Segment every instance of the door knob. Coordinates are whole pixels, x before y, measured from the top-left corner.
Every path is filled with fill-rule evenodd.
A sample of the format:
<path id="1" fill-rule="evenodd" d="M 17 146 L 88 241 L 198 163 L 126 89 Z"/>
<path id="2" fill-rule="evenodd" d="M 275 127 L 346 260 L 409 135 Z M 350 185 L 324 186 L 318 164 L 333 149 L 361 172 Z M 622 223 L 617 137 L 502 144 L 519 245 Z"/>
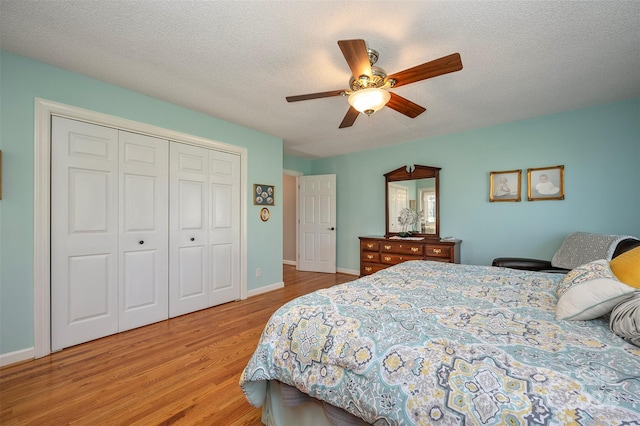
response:
<path id="1" fill-rule="evenodd" d="M 330 227 L 332 228 L 328 228 L 328 230 L 335 230 L 335 227 Z"/>
<path id="2" fill-rule="evenodd" d="M 192 237 L 191 236 L 190 241 L 194 242 L 192 241 L 195 241 L 195 239 L 196 238 Z"/>
<path id="3" fill-rule="evenodd" d="M 140 245 L 144 244 L 144 242 L 145 241 L 141 240 L 139 242 Z"/>

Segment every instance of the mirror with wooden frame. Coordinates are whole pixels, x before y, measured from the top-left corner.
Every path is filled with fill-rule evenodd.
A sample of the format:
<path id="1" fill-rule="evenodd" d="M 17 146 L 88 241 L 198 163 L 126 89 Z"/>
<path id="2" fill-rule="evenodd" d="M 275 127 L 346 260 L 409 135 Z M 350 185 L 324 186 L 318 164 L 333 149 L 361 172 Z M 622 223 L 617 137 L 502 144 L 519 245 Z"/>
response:
<path id="1" fill-rule="evenodd" d="M 410 237 L 439 238 L 439 172 L 442 168 L 419 165 L 404 166 L 384 174 L 385 178 L 385 198 L 386 214 L 385 237 L 397 236 Z"/>

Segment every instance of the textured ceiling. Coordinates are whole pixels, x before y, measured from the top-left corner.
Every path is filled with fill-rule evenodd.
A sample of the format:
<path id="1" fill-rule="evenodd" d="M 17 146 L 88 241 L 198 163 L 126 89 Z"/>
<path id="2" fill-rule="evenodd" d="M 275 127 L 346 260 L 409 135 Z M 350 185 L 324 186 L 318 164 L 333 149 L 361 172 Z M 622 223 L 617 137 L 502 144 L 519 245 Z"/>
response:
<path id="1" fill-rule="evenodd" d="M 478 128 L 622 99 L 640 95 L 640 1 L 366 1 L 50 1 L 0 0 L 0 48 L 136 91 L 282 138 L 286 153 L 312 159 Z M 348 86 L 350 72 L 336 41 L 361 37 L 381 54 L 377 64 L 390 74 L 455 52 L 461 53 L 464 70 L 394 89 L 396 93 L 428 109 L 414 120 L 386 108 L 368 118 L 361 115 L 352 128 L 337 129 L 349 106 L 345 97 L 334 97 L 287 104 L 285 96 L 342 89 Z"/>

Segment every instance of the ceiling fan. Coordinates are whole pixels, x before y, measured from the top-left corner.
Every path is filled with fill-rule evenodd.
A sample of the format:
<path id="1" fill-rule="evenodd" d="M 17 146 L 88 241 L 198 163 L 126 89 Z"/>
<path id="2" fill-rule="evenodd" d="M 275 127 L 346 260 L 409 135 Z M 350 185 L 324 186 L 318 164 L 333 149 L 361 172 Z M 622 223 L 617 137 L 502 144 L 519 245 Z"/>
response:
<path id="1" fill-rule="evenodd" d="M 352 74 L 349 84 L 350 89 L 339 90 L 286 97 L 287 102 L 294 102 L 336 96 L 348 96 L 350 108 L 338 128 L 343 128 L 352 126 L 360 112 L 370 115 L 385 106 L 395 110 L 411 118 L 415 118 L 427 109 L 389 91 L 390 89 L 463 69 L 459 52 L 389 75 L 381 68 L 373 65 L 378 61 L 379 53 L 372 49 L 368 49 L 364 40 L 360 39 L 352 40 L 339 40 L 338 44 L 351 70 Z"/>

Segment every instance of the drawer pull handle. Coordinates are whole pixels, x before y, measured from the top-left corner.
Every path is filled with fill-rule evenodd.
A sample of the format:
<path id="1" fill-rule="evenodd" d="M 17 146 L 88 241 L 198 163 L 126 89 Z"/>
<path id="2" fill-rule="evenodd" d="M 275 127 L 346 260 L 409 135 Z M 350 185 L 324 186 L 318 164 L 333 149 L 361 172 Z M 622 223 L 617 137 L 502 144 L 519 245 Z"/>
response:
<path id="1" fill-rule="evenodd" d="M 372 267 L 366 267 L 363 269 L 367 272 L 371 272 L 372 271 Z"/>
<path id="2" fill-rule="evenodd" d="M 386 245 L 383 247 L 387 250 L 391 250 L 392 246 L 388 245 Z"/>
<path id="3" fill-rule="evenodd" d="M 373 259 L 373 255 L 368 254 L 366 257 L 368 258 L 366 259 Z"/>
<path id="4" fill-rule="evenodd" d="M 399 257 L 400 260 L 404 260 L 402 256 Z"/>
<path id="5" fill-rule="evenodd" d="M 391 261 L 391 257 L 387 256 L 385 257 L 385 261 Z"/>
<path id="6" fill-rule="evenodd" d="M 369 243 L 368 244 L 367 242 L 366 247 L 371 249 L 372 247 L 373 249 L 373 244 Z"/>
<path id="7" fill-rule="evenodd" d="M 411 251 L 414 252 L 418 252 L 419 250 L 419 248 L 417 247 L 411 247 Z"/>
<path id="8" fill-rule="evenodd" d="M 438 254 L 440 254 L 442 251 L 442 249 L 438 249 L 434 248 L 433 251 L 433 253 Z"/>

